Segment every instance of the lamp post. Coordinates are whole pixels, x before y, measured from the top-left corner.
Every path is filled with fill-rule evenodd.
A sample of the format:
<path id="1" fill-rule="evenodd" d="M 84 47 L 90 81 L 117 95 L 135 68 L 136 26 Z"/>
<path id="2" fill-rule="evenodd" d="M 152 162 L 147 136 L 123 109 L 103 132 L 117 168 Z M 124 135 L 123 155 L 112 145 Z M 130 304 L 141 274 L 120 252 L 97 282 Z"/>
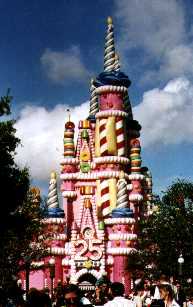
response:
<path id="1" fill-rule="evenodd" d="M 182 267 L 184 263 L 184 259 L 182 255 L 181 253 L 178 259 L 179 269 L 179 276 L 182 276 Z"/>
<path id="2" fill-rule="evenodd" d="M 51 293 L 51 299 L 53 299 L 53 282 L 55 275 L 55 260 L 53 256 L 51 259 L 50 257 L 49 264 L 50 275 L 51 285 L 51 289 L 50 287 Z"/>

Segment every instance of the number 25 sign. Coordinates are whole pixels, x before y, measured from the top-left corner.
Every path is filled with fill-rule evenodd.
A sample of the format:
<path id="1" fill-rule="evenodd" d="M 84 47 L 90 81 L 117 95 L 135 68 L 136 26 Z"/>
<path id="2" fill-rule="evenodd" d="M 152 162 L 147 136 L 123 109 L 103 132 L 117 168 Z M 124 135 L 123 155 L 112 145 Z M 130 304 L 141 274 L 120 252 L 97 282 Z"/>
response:
<path id="1" fill-rule="evenodd" d="M 103 242 L 99 239 L 93 239 L 85 240 L 81 239 L 83 240 L 79 240 L 74 243 L 75 248 L 77 247 L 76 255 L 75 256 L 75 260 L 84 261 L 89 259 L 87 258 L 89 258 L 94 261 L 100 260 L 100 259 L 102 256 L 102 251 L 100 245 Z M 89 257 L 85 255 L 89 253 Z"/>

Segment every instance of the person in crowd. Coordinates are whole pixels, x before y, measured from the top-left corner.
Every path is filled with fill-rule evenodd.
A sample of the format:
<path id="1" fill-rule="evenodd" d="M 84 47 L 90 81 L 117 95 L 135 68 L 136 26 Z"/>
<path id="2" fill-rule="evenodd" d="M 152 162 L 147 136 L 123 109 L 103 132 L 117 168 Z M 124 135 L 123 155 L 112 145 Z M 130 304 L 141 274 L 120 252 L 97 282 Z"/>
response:
<path id="1" fill-rule="evenodd" d="M 59 284 L 54 290 L 54 295 L 55 299 L 53 305 L 53 307 L 60 307 L 65 305 L 64 298 L 64 286 L 61 284 Z"/>
<path id="2" fill-rule="evenodd" d="M 118 282 L 115 282 L 111 284 L 110 289 L 112 296 L 112 300 L 108 302 L 103 306 L 107 307 L 134 307 L 137 305 L 131 300 L 129 300 L 124 297 L 125 289 L 123 284 Z"/>
<path id="3" fill-rule="evenodd" d="M 155 281 L 154 282 L 151 288 L 151 292 L 152 298 L 153 301 L 158 300 L 160 300 L 161 299 L 159 290 L 159 286 L 160 284 L 164 284 L 171 285 L 169 279 L 165 274 L 161 274 L 159 279 Z"/>
<path id="4" fill-rule="evenodd" d="M 64 289 L 64 296 L 65 306 L 68 307 L 80 307 L 85 306 L 89 307 L 92 306 L 88 300 L 84 300 L 81 294 L 81 292 L 77 285 L 72 284 L 68 284 Z"/>
<path id="5" fill-rule="evenodd" d="M 143 306 L 144 292 L 144 286 L 142 282 L 141 282 L 137 284 L 134 289 L 133 301 L 135 302 L 136 306 L 137 307 L 141 307 Z"/>
<path id="6" fill-rule="evenodd" d="M 151 287 L 151 282 L 150 280 L 146 278 L 145 280 L 144 278 L 144 291 L 142 297 L 142 305 L 145 306 L 150 307 L 152 300 L 150 291 Z"/>
<path id="7" fill-rule="evenodd" d="M 174 293 L 172 288 L 171 285 L 166 283 L 167 284 L 160 284 L 159 286 L 160 298 L 164 301 L 165 307 L 180 307 L 178 303 L 175 301 L 174 297 Z"/>
<path id="8" fill-rule="evenodd" d="M 184 307 L 183 306 L 186 301 L 186 297 L 185 293 L 182 288 L 180 283 L 177 281 L 175 285 L 176 289 L 175 294 L 175 299 L 180 306 L 180 307 Z"/>
<path id="9" fill-rule="evenodd" d="M 43 291 L 39 291 L 39 290 L 35 288 L 31 288 L 28 294 L 27 307 L 51 307 L 51 301 L 49 295 Z"/>
<path id="10" fill-rule="evenodd" d="M 188 307 L 193 307 L 193 290 L 192 288 L 189 292 L 189 293 L 186 304 L 183 304 Z"/>
<path id="11" fill-rule="evenodd" d="M 109 301 L 110 297 L 109 289 L 110 285 L 110 281 L 106 276 L 102 276 L 101 278 L 97 280 L 96 285 L 95 292 L 93 300 L 93 302 L 95 306 L 99 306 L 103 305 L 107 302 Z"/>

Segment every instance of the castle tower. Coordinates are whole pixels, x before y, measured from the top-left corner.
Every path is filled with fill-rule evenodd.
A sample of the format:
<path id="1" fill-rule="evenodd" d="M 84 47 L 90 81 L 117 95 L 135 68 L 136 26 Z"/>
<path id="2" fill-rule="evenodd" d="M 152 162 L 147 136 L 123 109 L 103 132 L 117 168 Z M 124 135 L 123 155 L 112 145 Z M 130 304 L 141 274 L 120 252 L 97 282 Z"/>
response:
<path id="1" fill-rule="evenodd" d="M 105 231 L 108 239 L 106 249 L 106 254 L 111 260 L 111 264 L 106 261 L 106 268 L 107 272 L 112 271 L 111 280 L 124 282 L 127 292 L 130 287 L 130 276 L 126 269 L 130 253 L 136 252 L 135 246 L 137 237 L 135 233 L 137 215 L 135 220 L 133 208 L 130 208 L 129 195 L 133 189 L 129 178 L 131 169 L 130 160 L 130 151 L 128 129 L 132 120 L 132 113 L 127 90 L 131 83 L 127 76 L 120 70 L 119 57 L 115 54 L 112 18 L 108 18 L 108 25 L 105 48 L 104 71 L 96 79 L 95 84 L 99 102 L 99 111 L 96 115 L 95 146 L 95 152 L 98 169 L 102 172 L 105 167 L 106 173 L 101 179 L 97 187 L 99 196 L 98 204 L 105 227 Z"/>

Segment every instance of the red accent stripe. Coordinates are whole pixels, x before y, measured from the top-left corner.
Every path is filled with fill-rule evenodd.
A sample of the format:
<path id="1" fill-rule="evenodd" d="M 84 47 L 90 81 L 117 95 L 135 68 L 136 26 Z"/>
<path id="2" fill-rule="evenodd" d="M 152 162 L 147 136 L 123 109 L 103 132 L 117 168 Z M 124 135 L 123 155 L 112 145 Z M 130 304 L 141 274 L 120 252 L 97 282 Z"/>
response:
<path id="1" fill-rule="evenodd" d="M 121 141 L 123 142 L 117 143 L 117 148 L 119 149 L 125 146 L 125 141 Z"/>
<path id="2" fill-rule="evenodd" d="M 105 137 L 101 139 L 100 140 L 100 145 L 102 145 L 106 143 L 106 137 Z"/>
<path id="3" fill-rule="evenodd" d="M 106 208 L 110 206 L 110 201 L 108 200 L 106 201 L 103 203 L 102 203 L 101 207 L 102 205 L 102 209 Z"/>
<path id="4" fill-rule="evenodd" d="M 122 127 L 117 130 L 116 131 L 116 135 L 119 135 L 124 133 L 124 129 Z"/>
<path id="5" fill-rule="evenodd" d="M 104 125 L 99 126 L 99 132 L 102 132 L 104 129 L 105 131 L 106 125 L 107 124 L 102 124 Z"/>
<path id="6" fill-rule="evenodd" d="M 101 194 L 103 197 L 103 195 L 108 193 L 109 191 L 109 187 L 105 187 L 105 188 L 101 190 Z"/>

